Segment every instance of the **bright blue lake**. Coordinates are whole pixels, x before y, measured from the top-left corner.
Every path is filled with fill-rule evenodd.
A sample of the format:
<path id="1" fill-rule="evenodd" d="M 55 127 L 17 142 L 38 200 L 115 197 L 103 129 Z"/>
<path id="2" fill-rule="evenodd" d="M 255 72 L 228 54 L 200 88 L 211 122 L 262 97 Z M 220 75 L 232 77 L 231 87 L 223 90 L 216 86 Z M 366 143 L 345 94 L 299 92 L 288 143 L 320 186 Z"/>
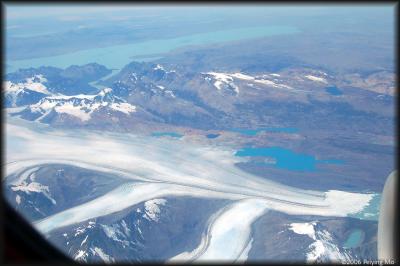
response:
<path id="1" fill-rule="evenodd" d="M 242 157 L 246 156 L 253 157 L 271 157 L 276 160 L 275 167 L 294 171 L 316 171 L 316 164 L 321 163 L 327 163 L 340 164 L 344 162 L 340 160 L 317 160 L 314 156 L 300 153 L 296 153 L 290 150 L 279 147 L 247 147 L 239 150 L 235 153 L 236 156 L 240 156 Z M 269 165 L 271 163 L 264 163 Z"/>
<path id="2" fill-rule="evenodd" d="M 213 139 L 218 137 L 219 136 L 221 135 L 219 134 L 207 134 L 206 137 L 210 139 Z"/>

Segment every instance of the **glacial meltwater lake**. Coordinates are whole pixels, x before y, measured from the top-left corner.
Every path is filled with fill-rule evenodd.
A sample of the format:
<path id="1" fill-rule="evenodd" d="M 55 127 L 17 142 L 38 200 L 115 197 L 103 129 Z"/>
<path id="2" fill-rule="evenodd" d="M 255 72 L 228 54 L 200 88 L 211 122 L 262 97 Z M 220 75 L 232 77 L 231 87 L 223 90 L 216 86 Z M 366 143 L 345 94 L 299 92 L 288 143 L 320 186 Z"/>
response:
<path id="1" fill-rule="evenodd" d="M 165 136 L 175 138 L 180 138 L 184 135 L 174 132 L 153 132 L 151 135 L 151 136 L 156 137 L 161 137 Z"/>
<path id="2" fill-rule="evenodd" d="M 340 160 L 319 160 L 315 158 L 315 156 L 300 153 L 296 153 L 288 149 L 283 148 L 279 147 L 246 147 L 239 150 L 235 153 L 236 156 L 247 157 L 268 157 L 273 158 L 277 161 L 273 163 L 265 162 L 265 164 L 272 165 L 278 168 L 294 171 L 316 171 L 316 164 L 321 163 L 340 164 L 344 162 Z"/>
<path id="3" fill-rule="evenodd" d="M 357 229 L 351 232 L 343 246 L 345 248 L 354 248 L 358 246 L 362 243 L 364 234 L 363 230 Z"/>
<path id="4" fill-rule="evenodd" d="M 71 65 L 81 65 L 95 62 L 104 65 L 109 68 L 116 69 L 120 69 L 127 64 L 133 61 L 132 57 L 140 57 L 140 61 L 150 61 L 156 59 L 153 54 L 163 54 L 178 48 L 193 45 L 204 45 L 248 39 L 265 37 L 277 35 L 291 34 L 295 34 L 300 32 L 297 28 L 289 26 L 264 26 L 260 27 L 250 27 L 188 35 L 181 37 L 165 39 L 157 39 L 107 47 L 90 49 L 54 56 L 35 58 L 31 59 L 7 61 L 7 67 L 6 72 L 9 73 L 15 71 L 20 68 L 24 68 L 46 66 L 51 66 L 65 68 Z"/>
<path id="5" fill-rule="evenodd" d="M 261 132 L 267 132 L 286 133 L 297 133 L 298 131 L 298 129 L 297 128 L 289 127 L 278 127 L 274 128 L 266 128 L 248 129 L 232 129 L 229 131 L 236 132 L 237 132 L 241 134 L 250 136 L 254 136 Z"/>

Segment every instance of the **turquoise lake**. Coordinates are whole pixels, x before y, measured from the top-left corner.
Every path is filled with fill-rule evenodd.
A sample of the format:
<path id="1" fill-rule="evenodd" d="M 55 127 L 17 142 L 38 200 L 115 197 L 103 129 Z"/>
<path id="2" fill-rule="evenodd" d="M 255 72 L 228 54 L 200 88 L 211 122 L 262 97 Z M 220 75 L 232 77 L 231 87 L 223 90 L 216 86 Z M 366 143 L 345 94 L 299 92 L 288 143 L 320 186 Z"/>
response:
<path id="1" fill-rule="evenodd" d="M 178 133 L 172 132 L 153 132 L 151 135 L 151 136 L 156 137 L 161 137 L 166 136 L 176 138 L 180 138 L 184 135 Z"/>
<path id="2" fill-rule="evenodd" d="M 147 61 L 155 59 L 154 54 L 162 54 L 181 47 L 193 45 L 204 45 L 248 39 L 287 34 L 295 34 L 300 32 L 295 27 L 285 26 L 265 26 L 261 27 L 251 27 L 189 35 L 176 38 L 152 40 L 122 45 L 118 45 L 109 47 L 84 50 L 61 55 L 22 60 L 6 61 L 7 67 L 6 72 L 8 73 L 16 70 L 19 68 L 23 68 L 45 66 L 52 66 L 64 68 L 74 64 L 81 65 L 94 62 L 105 65 L 109 68 L 119 69 L 132 61 L 132 57 L 140 56 L 140 61 Z M 149 54 L 149 58 L 145 57 Z"/>
<path id="3" fill-rule="evenodd" d="M 236 132 L 241 133 L 241 134 L 250 136 L 254 136 L 261 132 L 270 132 L 293 133 L 297 133 L 298 131 L 298 129 L 297 128 L 287 127 L 283 127 L 279 128 L 267 128 L 249 129 L 232 129 L 229 131 Z"/>
<path id="4" fill-rule="evenodd" d="M 345 248 L 354 248 L 360 245 L 363 239 L 363 234 L 364 234 L 362 230 L 357 229 L 353 231 L 352 232 L 348 237 L 346 241 L 343 246 Z"/>
<path id="5" fill-rule="evenodd" d="M 279 147 L 248 147 L 238 150 L 234 155 L 243 157 L 247 156 L 252 157 L 271 157 L 277 160 L 273 165 L 278 168 L 283 169 L 294 171 L 315 171 L 317 163 L 327 163 L 340 164 L 344 162 L 340 160 L 317 160 L 314 156 L 300 153 L 296 153 L 290 150 Z M 264 163 L 269 165 L 272 163 Z"/>

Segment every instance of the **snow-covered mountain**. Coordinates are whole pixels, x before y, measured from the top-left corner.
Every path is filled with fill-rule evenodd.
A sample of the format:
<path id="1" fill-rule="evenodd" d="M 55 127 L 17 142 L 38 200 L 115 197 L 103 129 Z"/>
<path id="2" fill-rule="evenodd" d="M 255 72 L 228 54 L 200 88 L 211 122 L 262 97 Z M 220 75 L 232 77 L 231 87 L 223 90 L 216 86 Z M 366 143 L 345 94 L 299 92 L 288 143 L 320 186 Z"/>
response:
<path id="1" fill-rule="evenodd" d="M 239 72 L 235 73 L 208 72 L 203 74 L 206 80 L 210 82 L 214 85 L 216 89 L 220 90 L 225 89 L 230 89 L 234 91 L 235 95 L 238 95 L 240 91 L 239 86 L 234 81 L 245 82 L 251 87 L 268 86 L 266 87 L 280 88 L 292 90 L 295 89 L 290 86 L 277 82 L 276 76 L 277 77 L 281 76 L 275 73 L 259 76 L 253 76 L 245 74 Z"/>
<path id="2" fill-rule="evenodd" d="M 40 75 L 33 75 L 32 77 L 26 78 L 23 82 L 19 82 L 5 81 L 3 85 L 4 89 L 5 101 L 5 107 L 14 107 L 18 106 L 31 104 L 35 103 L 45 96 L 51 95 L 46 86 L 47 80 L 43 75 L 39 74 Z"/>
<path id="3" fill-rule="evenodd" d="M 352 254 L 350 254 L 344 249 L 341 246 L 333 236 L 316 221 L 301 223 L 291 223 L 289 229 L 297 234 L 306 235 L 314 241 L 308 246 L 308 250 L 306 256 L 307 262 L 329 262 L 350 261 L 352 258 Z"/>
<path id="4" fill-rule="evenodd" d="M 22 118 L 44 122 L 49 121 L 49 119 L 54 119 L 54 116 L 66 116 L 79 121 L 84 122 L 90 120 L 95 113 L 99 113 L 101 112 L 109 114 L 114 113 L 119 113 L 119 115 L 129 116 L 136 112 L 136 106 L 130 104 L 118 97 L 114 96 L 111 88 L 106 88 L 94 95 L 88 95 L 82 94 L 70 96 L 60 95 L 47 96 L 43 98 L 37 103 L 29 105 L 25 109 L 18 113 Z"/>
<path id="5" fill-rule="evenodd" d="M 15 114 L 29 120 L 35 120 L 55 126 L 88 126 L 99 129 L 112 130 L 119 128 L 124 130 L 147 123 L 160 123 L 176 126 L 183 126 L 201 129 L 251 127 L 256 128 L 267 123 L 271 126 L 286 125 L 297 127 L 308 125 L 310 120 L 319 128 L 323 127 L 331 129 L 333 125 L 343 122 L 343 113 L 347 124 L 362 123 L 364 122 L 349 113 L 366 116 L 371 121 L 370 109 L 364 102 L 373 103 L 373 108 L 376 113 L 387 115 L 387 107 L 393 102 L 393 97 L 386 98 L 381 95 L 368 93 L 364 90 L 353 88 L 345 90 L 337 86 L 338 82 L 337 77 L 317 69 L 307 68 L 293 68 L 275 72 L 260 71 L 254 72 L 237 69 L 212 69 L 202 72 L 195 72 L 177 65 L 164 63 L 160 64 L 149 62 L 132 62 L 118 72 L 106 77 L 107 69 L 97 64 L 90 64 L 82 66 L 72 66 L 65 69 L 46 67 L 27 69 L 8 74 L 6 78 L 6 107 L 15 107 L 28 106 L 23 111 Z M 99 92 L 98 86 L 112 88 L 112 92 Z M 293 114 L 300 114 L 295 120 Z M 101 80 L 95 79 L 103 76 Z M 376 123 L 371 123 L 368 128 Z"/>
<path id="6" fill-rule="evenodd" d="M 64 69 L 52 67 L 45 67 L 21 69 L 15 72 L 7 74 L 3 86 L 3 91 L 5 99 L 4 104 L 6 108 L 13 107 L 18 107 L 37 103 L 41 99 L 47 96 L 63 94 L 61 95 L 91 94 L 95 93 L 99 90 L 88 83 L 90 83 L 112 72 L 105 67 L 95 63 L 78 66 L 74 65 Z"/>

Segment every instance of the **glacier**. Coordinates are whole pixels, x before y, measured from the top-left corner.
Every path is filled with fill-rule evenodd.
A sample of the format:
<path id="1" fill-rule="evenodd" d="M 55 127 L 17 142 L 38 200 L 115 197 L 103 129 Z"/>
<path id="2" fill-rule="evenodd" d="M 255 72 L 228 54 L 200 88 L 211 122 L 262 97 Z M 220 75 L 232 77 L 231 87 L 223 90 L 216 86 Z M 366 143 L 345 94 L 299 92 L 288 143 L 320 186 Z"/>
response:
<path id="1" fill-rule="evenodd" d="M 211 261 L 221 259 L 228 259 L 234 261 L 244 261 L 251 246 L 251 226 L 258 217 L 269 210 L 273 210 L 295 215 L 312 215 L 342 217 L 361 211 L 374 196 L 370 193 L 357 193 L 334 190 L 326 191 L 305 190 L 284 185 L 252 175 L 237 168 L 234 164 L 243 160 L 234 155 L 234 148 L 226 146 L 208 146 L 185 142 L 184 139 L 153 138 L 140 135 L 78 130 L 71 131 L 56 129 L 21 120 L 16 117 L 7 117 L 6 130 L 6 171 L 5 182 L 22 182 L 29 174 L 32 168 L 47 164 L 60 163 L 98 170 L 123 176 L 129 179 L 126 183 L 90 201 L 54 214 L 35 222 L 34 225 L 42 234 L 46 234 L 58 228 L 114 213 L 142 202 L 147 202 L 155 219 L 157 211 L 154 205 L 166 203 L 161 199 L 167 196 L 228 199 L 231 203 L 211 217 L 200 244 L 195 250 L 185 252 L 176 256 L 170 260 L 188 260 Z M 12 175 L 19 176 L 19 180 L 13 180 Z M 228 247 L 223 244 L 228 241 L 232 244 Z M 93 252 L 102 253 L 98 250 Z"/>

